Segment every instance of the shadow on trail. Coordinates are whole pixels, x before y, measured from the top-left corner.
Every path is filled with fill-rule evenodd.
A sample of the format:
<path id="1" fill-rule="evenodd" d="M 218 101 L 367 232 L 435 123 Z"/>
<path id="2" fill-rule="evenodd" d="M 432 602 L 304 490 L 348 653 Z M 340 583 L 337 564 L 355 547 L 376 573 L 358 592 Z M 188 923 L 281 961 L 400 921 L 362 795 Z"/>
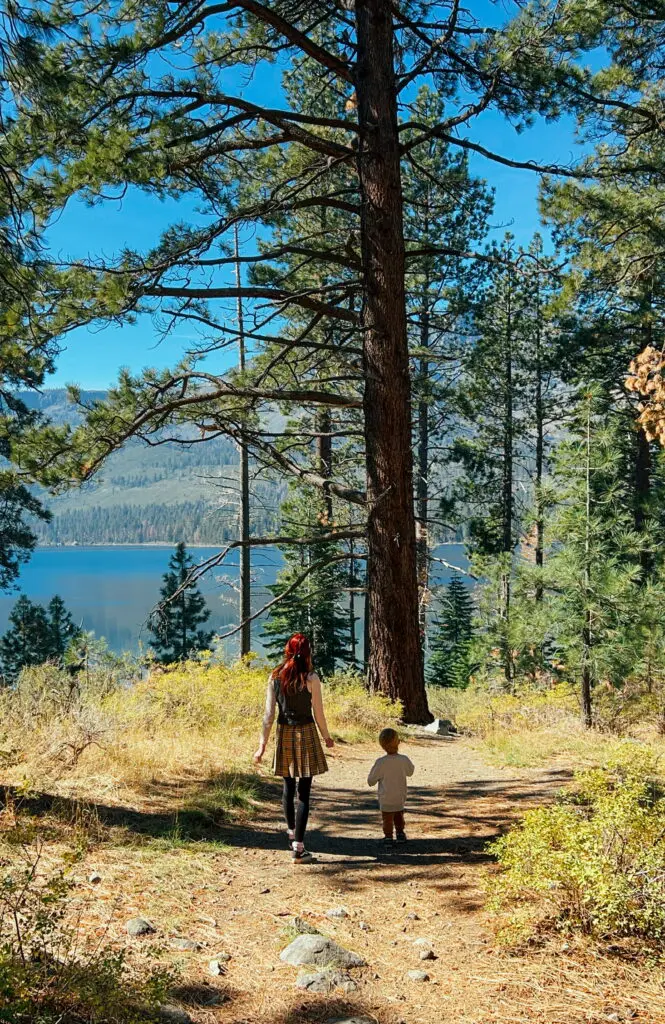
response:
<path id="1" fill-rule="evenodd" d="M 392 856 L 387 856 L 381 847 L 381 822 L 375 790 L 355 788 L 332 788 L 315 783 L 312 798 L 312 817 L 307 844 L 314 854 L 336 858 L 326 863 L 328 874 L 383 864 L 400 864 L 415 871 L 449 862 L 482 863 L 493 860 L 485 849 L 488 843 L 507 828 L 526 805 L 533 805 L 551 797 L 570 776 L 565 770 L 552 770 L 537 779 L 475 779 L 438 787 L 410 786 L 406 818 L 409 841 L 404 847 L 396 845 Z M 19 808 L 22 820 L 31 819 L 36 827 L 41 819 L 45 828 L 54 820 L 65 826 L 87 827 L 101 841 L 114 838 L 110 830 L 121 830 L 123 842 L 131 842 L 131 835 L 148 840 L 163 839 L 184 842 L 227 844 L 235 848 L 287 852 L 281 817 L 281 784 L 279 780 L 260 778 L 252 771 L 221 774 L 203 781 L 193 779 L 184 783 L 154 782 L 149 793 L 157 808 L 149 811 L 46 793 L 19 794 L 10 787 L 0 787 L 0 807 Z M 251 792 L 255 804 L 233 804 L 233 793 Z"/>
<path id="2" fill-rule="evenodd" d="M 388 1024 L 388 1016 L 378 1015 L 376 1005 L 367 1006 L 360 1002 L 353 1003 L 345 999 L 327 998 L 309 1002 L 303 1002 L 281 1011 L 277 1015 L 261 1018 L 262 1024 L 319 1024 L 336 1020 L 357 1019 L 368 1020 L 377 1024 Z M 247 1020 L 240 1018 L 235 1024 L 254 1024 L 255 1018 Z M 396 1019 L 391 1015 L 390 1020 Z"/>
<path id="3" fill-rule="evenodd" d="M 39 791 L 26 794 L 8 786 L 0 786 L 0 812 L 7 810 L 18 815 L 17 821 L 22 825 L 42 826 L 46 833 L 56 825 L 81 829 L 100 841 L 115 839 L 112 829 L 124 833 L 123 841 L 131 841 L 131 835 L 149 840 L 165 839 L 181 842 L 227 842 L 235 830 L 244 826 L 236 820 L 247 816 L 254 800 L 259 805 L 276 802 L 279 795 L 279 788 L 258 778 L 254 772 L 229 772 L 218 774 L 204 781 L 198 780 L 185 783 L 156 782 L 150 789 L 151 796 L 159 808 L 155 810 L 145 810 Z"/>

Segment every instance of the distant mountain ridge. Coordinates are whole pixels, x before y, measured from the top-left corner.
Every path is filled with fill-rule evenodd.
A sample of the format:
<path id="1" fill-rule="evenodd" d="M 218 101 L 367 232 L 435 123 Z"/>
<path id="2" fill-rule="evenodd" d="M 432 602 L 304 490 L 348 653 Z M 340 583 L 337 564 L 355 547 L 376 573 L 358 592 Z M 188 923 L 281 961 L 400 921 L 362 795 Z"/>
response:
<path id="1" fill-rule="evenodd" d="M 109 458 L 97 478 L 57 498 L 41 490 L 39 495 L 54 515 L 51 524 L 37 524 L 36 533 L 40 544 L 87 544 L 170 543 L 210 544 L 225 543 L 238 536 L 238 454 L 234 443 L 224 437 L 183 445 L 172 443 L 151 447 L 134 440 Z M 252 487 L 254 496 L 253 529 L 259 535 L 269 533 L 274 527 L 284 489 L 281 484 L 257 478 Z M 65 389 L 47 389 L 40 393 L 22 393 L 21 397 L 29 407 L 38 411 L 55 424 L 76 423 L 80 418 L 77 408 L 69 402 Z M 84 402 L 105 398 L 105 391 L 87 391 L 81 395 Z"/>

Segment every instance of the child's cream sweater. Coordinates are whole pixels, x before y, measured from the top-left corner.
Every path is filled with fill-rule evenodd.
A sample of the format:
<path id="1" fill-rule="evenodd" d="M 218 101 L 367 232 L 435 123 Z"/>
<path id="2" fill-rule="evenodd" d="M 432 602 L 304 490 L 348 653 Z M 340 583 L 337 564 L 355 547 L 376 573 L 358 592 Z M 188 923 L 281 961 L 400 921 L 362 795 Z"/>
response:
<path id="1" fill-rule="evenodd" d="M 402 811 L 405 807 L 407 792 L 407 777 L 413 776 L 415 769 L 413 764 L 407 756 L 400 754 L 388 754 L 377 759 L 368 776 L 368 785 L 373 786 L 378 782 L 378 795 L 380 810 L 388 812 Z"/>

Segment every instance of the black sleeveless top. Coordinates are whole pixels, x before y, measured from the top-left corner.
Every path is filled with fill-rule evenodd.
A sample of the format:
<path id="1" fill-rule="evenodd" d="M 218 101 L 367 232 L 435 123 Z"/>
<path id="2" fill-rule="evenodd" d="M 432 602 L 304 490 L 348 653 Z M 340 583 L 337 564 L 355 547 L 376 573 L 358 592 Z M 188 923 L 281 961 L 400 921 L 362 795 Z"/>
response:
<path id="1" fill-rule="evenodd" d="M 297 725 L 304 725 L 314 722 L 312 711 L 312 697 L 307 685 L 300 689 L 290 689 L 284 692 L 282 687 L 280 678 L 276 677 L 273 684 L 274 686 L 276 702 L 278 706 L 278 724 Z"/>

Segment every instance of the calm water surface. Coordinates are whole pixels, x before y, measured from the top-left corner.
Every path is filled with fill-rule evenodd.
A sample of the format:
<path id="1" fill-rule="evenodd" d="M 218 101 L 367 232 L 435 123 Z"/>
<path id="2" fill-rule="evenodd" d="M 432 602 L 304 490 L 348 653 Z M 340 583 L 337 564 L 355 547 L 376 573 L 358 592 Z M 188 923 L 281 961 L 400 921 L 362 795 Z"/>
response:
<path id="1" fill-rule="evenodd" d="M 173 551 L 170 547 L 139 546 L 39 547 L 21 574 L 18 589 L 34 601 L 46 604 L 55 593 L 60 595 L 81 627 L 104 637 L 114 651 L 136 650 L 139 643 L 150 644 L 144 624 L 158 600 L 162 577 Z M 233 551 L 223 567 L 211 570 L 199 584 L 211 611 L 209 628 L 223 633 L 237 622 L 237 590 L 239 551 Z M 275 548 L 255 548 L 252 554 L 253 590 L 253 605 L 256 610 L 267 600 L 266 586 L 274 581 L 283 559 Z M 445 545 L 434 553 L 464 568 L 468 564 L 461 545 Z M 5 631 L 9 614 L 18 594 L 14 593 L 0 595 L 0 633 Z M 197 564 L 214 555 L 216 548 L 193 547 L 188 549 Z M 436 583 L 446 583 L 452 573 L 440 564 L 433 563 L 433 578 Z M 260 650 L 260 624 L 254 625 L 255 649 Z M 231 640 L 228 644 L 229 654 L 235 654 Z"/>

